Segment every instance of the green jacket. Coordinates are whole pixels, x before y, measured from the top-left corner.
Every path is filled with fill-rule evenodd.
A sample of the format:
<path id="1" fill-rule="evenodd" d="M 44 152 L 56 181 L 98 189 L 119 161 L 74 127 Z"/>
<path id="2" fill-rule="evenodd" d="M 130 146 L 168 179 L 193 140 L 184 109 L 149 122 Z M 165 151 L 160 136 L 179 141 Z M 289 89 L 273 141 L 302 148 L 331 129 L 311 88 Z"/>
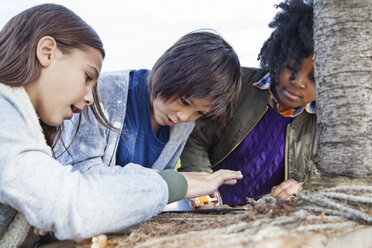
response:
<path id="1" fill-rule="evenodd" d="M 223 130 L 218 135 L 209 124 L 194 130 L 188 140 L 181 156 L 181 166 L 180 171 L 197 171 L 212 172 L 212 168 L 222 162 L 245 138 L 259 121 L 266 112 L 268 108 L 269 91 L 261 90 L 252 85 L 258 81 L 267 73 L 261 69 L 251 68 L 242 68 L 242 88 L 232 116 Z M 309 172 L 316 158 L 316 115 L 307 113 L 306 110 L 293 120 L 287 127 L 285 153 L 285 179 L 291 178 L 301 182 L 304 178 L 304 175 Z"/>

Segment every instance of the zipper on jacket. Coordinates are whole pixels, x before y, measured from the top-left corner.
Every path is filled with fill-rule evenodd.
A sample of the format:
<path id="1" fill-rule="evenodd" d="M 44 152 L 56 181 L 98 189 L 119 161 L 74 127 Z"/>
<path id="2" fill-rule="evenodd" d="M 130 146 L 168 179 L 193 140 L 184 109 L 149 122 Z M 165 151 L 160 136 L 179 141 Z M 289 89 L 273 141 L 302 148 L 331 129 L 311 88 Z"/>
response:
<path id="1" fill-rule="evenodd" d="M 227 156 L 225 156 L 213 165 L 210 167 L 213 168 L 223 161 L 223 160 L 231 154 L 233 150 L 235 150 L 236 147 L 240 145 L 240 144 L 247 136 L 257 124 L 262 118 L 266 113 L 268 109 L 268 106 L 266 106 L 265 110 L 260 116 L 257 120 L 252 127 L 234 147 L 225 155 Z"/>
<path id="2" fill-rule="evenodd" d="M 288 124 L 286 129 L 286 133 L 285 148 L 285 154 L 284 152 L 285 160 L 285 168 L 284 168 L 285 170 L 284 181 L 288 179 L 288 162 L 287 164 L 288 156 L 288 132 L 290 125 L 291 124 Z"/>

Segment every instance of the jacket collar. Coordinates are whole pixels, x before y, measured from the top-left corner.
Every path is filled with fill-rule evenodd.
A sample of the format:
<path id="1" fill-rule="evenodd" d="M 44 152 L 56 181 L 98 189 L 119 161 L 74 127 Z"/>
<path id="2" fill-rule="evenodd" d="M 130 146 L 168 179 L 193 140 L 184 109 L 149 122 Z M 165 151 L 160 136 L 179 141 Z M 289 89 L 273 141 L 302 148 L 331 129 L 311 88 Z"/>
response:
<path id="1" fill-rule="evenodd" d="M 291 117 L 295 117 L 302 113 L 304 110 L 309 113 L 311 114 L 315 114 L 316 112 L 316 103 L 317 102 L 313 101 L 312 102 L 294 109 L 291 109 L 280 112 L 283 116 Z M 268 90 L 270 95 L 270 96 L 276 105 L 278 107 L 279 107 L 279 103 L 278 102 L 275 98 L 271 91 L 271 78 L 269 73 L 267 73 L 262 79 L 252 85 L 262 90 Z"/>

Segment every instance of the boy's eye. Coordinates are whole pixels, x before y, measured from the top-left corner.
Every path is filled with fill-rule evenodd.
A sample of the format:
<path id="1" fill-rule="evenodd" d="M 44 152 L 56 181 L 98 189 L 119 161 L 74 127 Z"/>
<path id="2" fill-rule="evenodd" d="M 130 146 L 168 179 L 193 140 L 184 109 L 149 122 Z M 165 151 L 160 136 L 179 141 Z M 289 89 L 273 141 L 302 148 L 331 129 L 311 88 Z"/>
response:
<path id="1" fill-rule="evenodd" d="M 183 105 L 187 106 L 190 104 L 183 98 L 181 98 L 181 101 Z"/>

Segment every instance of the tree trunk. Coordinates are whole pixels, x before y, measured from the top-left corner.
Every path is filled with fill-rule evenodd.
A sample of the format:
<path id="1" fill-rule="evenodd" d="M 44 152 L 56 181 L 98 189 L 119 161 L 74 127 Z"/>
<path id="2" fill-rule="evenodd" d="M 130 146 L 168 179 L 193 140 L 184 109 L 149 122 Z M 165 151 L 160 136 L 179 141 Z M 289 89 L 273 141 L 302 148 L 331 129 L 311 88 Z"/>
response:
<path id="1" fill-rule="evenodd" d="M 319 138 L 318 149 L 319 160 L 317 167 L 321 174 L 333 177 L 340 176 L 345 176 L 349 178 L 363 178 L 369 180 L 372 173 L 372 103 L 371 99 L 372 89 L 372 0 L 316 0 L 314 10 L 315 71 L 316 85 L 316 96 Z"/>

